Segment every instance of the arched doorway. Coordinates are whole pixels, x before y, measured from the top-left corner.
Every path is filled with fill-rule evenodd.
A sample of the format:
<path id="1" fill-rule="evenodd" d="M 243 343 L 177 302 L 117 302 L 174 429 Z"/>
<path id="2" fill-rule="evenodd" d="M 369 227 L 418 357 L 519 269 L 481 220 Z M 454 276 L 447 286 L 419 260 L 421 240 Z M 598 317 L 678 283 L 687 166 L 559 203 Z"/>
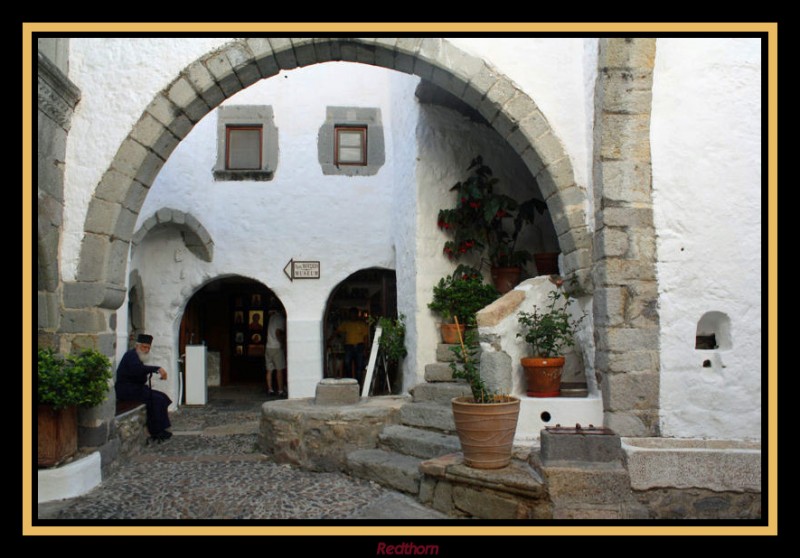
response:
<path id="1" fill-rule="evenodd" d="M 362 320 L 369 325 L 370 341 L 373 339 L 374 323 L 380 317 L 397 318 L 397 282 L 395 270 L 370 268 L 357 271 L 338 284 L 332 291 L 328 299 L 323 320 L 323 336 L 325 355 L 324 377 L 348 377 L 352 376 L 344 369 L 346 351 L 344 338 L 336 334 L 339 325 L 349 318 L 351 311 L 357 313 L 358 320 Z M 363 356 L 363 366 L 366 366 L 370 347 L 366 345 Z M 356 374 L 360 384 L 363 380 L 363 369 Z"/>
<path id="2" fill-rule="evenodd" d="M 271 304 L 277 305 L 285 317 L 285 308 L 273 291 L 258 281 L 238 276 L 217 279 L 206 285 L 194 294 L 187 304 L 181 320 L 179 335 L 179 354 L 183 356 L 187 344 L 206 344 L 208 348 L 208 386 L 250 386 L 260 390 L 265 382 L 265 366 L 264 355 L 266 339 L 267 311 Z"/>

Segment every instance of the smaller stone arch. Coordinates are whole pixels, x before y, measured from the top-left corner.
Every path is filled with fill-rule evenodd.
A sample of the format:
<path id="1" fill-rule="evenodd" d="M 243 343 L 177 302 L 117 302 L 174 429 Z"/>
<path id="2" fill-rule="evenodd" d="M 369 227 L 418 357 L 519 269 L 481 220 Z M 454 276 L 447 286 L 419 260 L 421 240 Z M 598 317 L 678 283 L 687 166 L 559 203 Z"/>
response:
<path id="1" fill-rule="evenodd" d="M 135 249 L 151 231 L 158 228 L 173 227 L 179 230 L 186 246 L 193 254 L 204 261 L 211 262 L 213 258 L 214 243 L 206 228 L 202 225 L 198 219 L 191 214 L 177 209 L 167 208 L 161 208 L 145 221 L 141 227 L 135 232 L 131 241 Z"/>

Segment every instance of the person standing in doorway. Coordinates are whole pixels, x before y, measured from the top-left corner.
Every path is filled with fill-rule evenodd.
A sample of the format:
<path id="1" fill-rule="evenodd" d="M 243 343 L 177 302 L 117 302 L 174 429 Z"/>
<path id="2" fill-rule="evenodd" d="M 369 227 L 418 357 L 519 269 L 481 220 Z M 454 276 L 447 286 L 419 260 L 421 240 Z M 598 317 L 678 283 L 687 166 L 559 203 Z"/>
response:
<path id="1" fill-rule="evenodd" d="M 169 439 L 173 434 L 167 430 L 171 425 L 168 413 L 168 408 L 172 401 L 165 393 L 151 389 L 147 384 L 149 377 L 157 372 L 162 380 L 167 380 L 167 372 L 163 367 L 146 365 L 150 358 L 150 353 L 153 337 L 146 334 L 139 334 L 134 347 L 125 353 L 119 363 L 115 385 L 116 398 L 121 401 L 138 401 L 146 404 L 147 420 L 147 427 L 153 440 L 162 441 Z"/>
<path id="2" fill-rule="evenodd" d="M 287 397 L 286 384 L 287 380 L 286 351 L 286 324 L 285 319 L 276 306 L 271 305 L 268 311 L 268 320 L 265 352 L 266 370 L 266 382 L 268 395 L 278 395 L 282 397 Z M 273 389 L 273 382 L 272 375 L 274 371 L 278 390 L 277 394 Z"/>
<path id="3" fill-rule="evenodd" d="M 357 308 L 353 307 L 349 311 L 348 319 L 340 324 L 335 333 L 344 335 L 344 346 L 345 350 L 344 359 L 344 374 L 361 382 L 361 375 L 365 365 L 365 361 L 364 357 L 366 348 L 369 344 L 369 328 L 365 321 L 359 317 L 359 312 Z"/>

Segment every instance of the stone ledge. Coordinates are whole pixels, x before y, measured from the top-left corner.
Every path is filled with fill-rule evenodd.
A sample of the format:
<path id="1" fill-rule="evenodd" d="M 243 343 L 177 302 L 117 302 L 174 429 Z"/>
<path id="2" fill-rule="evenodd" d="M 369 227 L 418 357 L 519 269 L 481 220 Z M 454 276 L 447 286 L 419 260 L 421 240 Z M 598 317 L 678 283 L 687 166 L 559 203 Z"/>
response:
<path id="1" fill-rule="evenodd" d="M 76 497 L 87 493 L 100 484 L 101 480 L 101 457 L 99 452 L 94 452 L 85 457 L 72 462 L 65 466 L 48 469 L 39 469 L 37 476 L 37 497 L 39 503 Z"/>
<path id="2" fill-rule="evenodd" d="M 445 480 L 458 484 L 474 485 L 500 492 L 508 493 L 535 499 L 545 498 L 546 492 L 542 478 L 528 463 L 512 459 L 511 463 L 506 467 L 500 469 L 486 470 L 476 469 L 464 465 L 463 454 L 459 452 L 424 461 L 420 465 L 420 471 L 425 475 L 441 480 Z"/>
<path id="3" fill-rule="evenodd" d="M 622 437 L 622 445 L 631 479 L 631 487 L 636 490 L 647 490 L 653 488 L 703 488 L 716 491 L 761 492 L 761 443 L 724 440 L 714 440 Z"/>

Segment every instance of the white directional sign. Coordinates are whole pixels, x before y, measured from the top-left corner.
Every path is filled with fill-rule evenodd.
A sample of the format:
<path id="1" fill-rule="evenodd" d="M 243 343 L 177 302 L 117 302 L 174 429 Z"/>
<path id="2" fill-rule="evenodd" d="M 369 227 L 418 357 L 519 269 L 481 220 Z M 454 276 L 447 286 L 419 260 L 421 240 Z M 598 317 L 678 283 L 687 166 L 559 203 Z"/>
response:
<path id="1" fill-rule="evenodd" d="M 290 280 L 299 279 L 320 279 L 320 261 L 297 261 L 291 260 L 284 269 L 284 272 Z"/>

